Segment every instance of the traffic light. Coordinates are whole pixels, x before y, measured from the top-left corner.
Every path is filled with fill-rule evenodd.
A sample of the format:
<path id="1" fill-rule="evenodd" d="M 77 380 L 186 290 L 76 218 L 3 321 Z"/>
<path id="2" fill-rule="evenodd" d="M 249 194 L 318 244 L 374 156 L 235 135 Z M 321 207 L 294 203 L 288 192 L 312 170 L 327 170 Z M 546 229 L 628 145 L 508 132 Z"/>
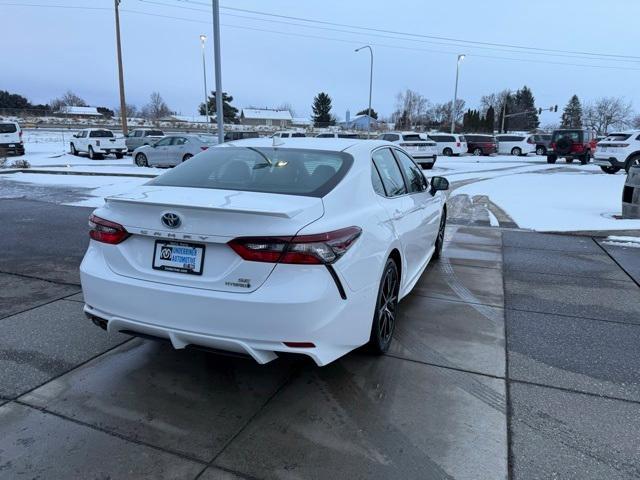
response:
<path id="1" fill-rule="evenodd" d="M 538 108 L 538 114 L 539 116 L 542 112 L 542 108 Z"/>

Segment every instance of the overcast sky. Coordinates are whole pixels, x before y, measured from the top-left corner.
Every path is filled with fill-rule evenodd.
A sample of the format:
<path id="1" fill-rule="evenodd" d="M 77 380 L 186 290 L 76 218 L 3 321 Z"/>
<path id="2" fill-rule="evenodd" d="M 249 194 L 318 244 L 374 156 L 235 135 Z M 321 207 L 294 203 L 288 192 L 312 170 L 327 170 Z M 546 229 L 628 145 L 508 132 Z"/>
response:
<path id="1" fill-rule="evenodd" d="M 530 85 L 540 108 L 558 104 L 561 109 L 574 92 L 584 101 L 607 95 L 624 96 L 640 110 L 640 58 L 622 58 L 637 55 L 640 2 L 633 0 L 590 1 L 560 0 L 518 1 L 514 0 L 418 1 L 376 1 L 226 0 L 221 6 L 386 30 L 485 42 L 620 56 L 603 58 L 565 53 L 517 52 L 506 47 L 480 48 L 444 40 L 400 36 L 394 33 L 372 32 L 344 33 L 352 28 L 307 23 L 305 28 L 301 21 L 221 9 L 221 32 L 223 89 L 234 96 L 234 105 L 275 107 L 288 101 L 298 116 L 309 116 L 313 96 L 323 90 L 333 98 L 334 114 L 343 118 L 347 109 L 354 113 L 366 107 L 368 99 L 369 52 L 354 53 L 354 48 L 368 43 L 374 46 L 373 108 L 386 116 L 394 110 L 396 92 L 406 88 L 417 90 L 434 102 L 449 101 L 453 95 L 457 53 L 468 55 L 461 65 L 459 96 L 474 108 L 483 94 Z M 118 89 L 112 0 L 0 0 L 1 43 L 0 88 L 25 95 L 34 103 L 45 103 L 70 88 L 92 105 L 117 106 Z M 127 102 L 142 106 L 152 91 L 159 91 L 173 110 L 186 115 L 194 114 L 203 95 L 200 33 L 210 36 L 206 47 L 209 87 L 214 87 L 211 14 L 208 0 L 122 0 L 121 16 Z M 89 5 L 98 9 L 30 7 L 25 4 L 85 7 Z M 543 113 L 542 124 L 556 121 L 556 116 Z"/>

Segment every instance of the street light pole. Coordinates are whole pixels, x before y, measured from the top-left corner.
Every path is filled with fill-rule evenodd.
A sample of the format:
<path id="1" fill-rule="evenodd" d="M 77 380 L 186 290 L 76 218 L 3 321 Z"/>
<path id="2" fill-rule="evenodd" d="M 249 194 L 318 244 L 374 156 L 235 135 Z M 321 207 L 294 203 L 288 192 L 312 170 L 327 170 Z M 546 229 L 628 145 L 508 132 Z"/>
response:
<path id="1" fill-rule="evenodd" d="M 216 94 L 216 111 L 218 134 L 218 141 L 221 145 L 224 141 L 224 129 L 222 88 L 221 67 L 220 40 L 219 6 L 219 0 L 212 0 L 213 20 L 214 48 L 215 72 Z"/>
<path id="2" fill-rule="evenodd" d="M 357 52 L 365 48 L 368 48 L 370 52 L 370 75 L 369 96 L 368 111 L 367 134 L 367 138 L 370 138 L 371 122 L 371 117 L 372 109 L 371 111 L 372 97 L 372 89 L 373 67 L 373 52 L 371 46 L 367 45 L 354 50 Z"/>
<path id="3" fill-rule="evenodd" d="M 454 94 L 454 98 L 451 110 L 451 116 L 452 114 L 451 123 L 451 132 L 453 135 L 455 128 L 455 121 L 457 110 L 457 94 L 458 90 L 459 70 L 460 62 L 465 58 L 465 54 L 459 54 L 457 58 L 456 75 L 455 87 Z"/>
<path id="4" fill-rule="evenodd" d="M 128 133 L 126 101 L 125 99 L 123 65 L 122 60 L 119 13 L 119 5 L 122 0 L 114 0 L 115 12 L 116 41 L 117 45 L 117 57 L 119 73 L 120 106 L 122 130 L 125 137 Z"/>
<path id="5" fill-rule="evenodd" d="M 207 132 L 210 132 L 210 123 L 208 103 L 208 99 L 207 78 L 206 71 L 205 48 L 205 42 L 207 38 L 205 34 L 201 34 L 200 37 L 202 48 L 203 77 L 204 81 L 204 96 L 205 114 L 207 122 L 207 126 L 206 128 Z"/>

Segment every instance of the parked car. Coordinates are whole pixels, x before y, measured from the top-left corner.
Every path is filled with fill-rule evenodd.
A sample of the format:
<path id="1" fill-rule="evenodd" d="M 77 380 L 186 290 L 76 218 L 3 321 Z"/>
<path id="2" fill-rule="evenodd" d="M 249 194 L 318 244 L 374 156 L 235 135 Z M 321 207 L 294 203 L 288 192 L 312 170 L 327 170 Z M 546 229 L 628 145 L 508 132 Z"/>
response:
<path id="1" fill-rule="evenodd" d="M 623 169 L 628 173 L 631 167 L 640 165 L 640 130 L 629 131 L 609 134 L 605 139 L 597 143 L 594 155 L 593 163 L 599 166 L 605 173 L 614 174 Z"/>
<path id="2" fill-rule="evenodd" d="M 360 137 L 361 136 L 357 133 L 341 132 L 326 132 L 316 135 L 316 138 L 344 138 L 359 139 Z"/>
<path id="3" fill-rule="evenodd" d="M 165 167 L 172 167 L 188 160 L 194 156 L 218 144 L 217 138 L 212 135 L 199 134 L 177 134 L 166 136 L 153 144 L 139 147 L 132 154 L 135 164 L 142 167 L 152 166 Z"/>
<path id="4" fill-rule="evenodd" d="M 106 129 L 88 128 L 79 131 L 74 135 L 70 143 L 70 154 L 77 156 L 82 153 L 87 153 L 90 159 L 101 159 L 106 155 L 113 154 L 119 159 L 123 158 L 124 154 L 126 153 L 127 149 L 124 137 L 116 137 L 112 131 Z"/>
<path id="5" fill-rule="evenodd" d="M 25 154 L 25 149 L 22 137 L 23 133 L 21 127 L 17 122 L 9 121 L 0 121 L 0 156 L 6 153 L 7 155 L 11 154 L 20 156 Z"/>
<path id="6" fill-rule="evenodd" d="M 501 154 L 518 156 L 522 155 L 524 156 L 530 153 L 535 153 L 536 149 L 536 143 L 532 135 L 518 134 L 503 134 L 495 136 L 498 146 L 498 153 Z"/>
<path id="7" fill-rule="evenodd" d="M 387 141 L 398 144 L 411 154 L 414 159 L 424 168 L 431 169 L 437 160 L 437 147 L 435 142 L 427 138 L 423 138 L 419 133 L 408 131 L 405 132 L 400 131 L 396 132 L 389 132 L 379 135 L 378 139 Z"/>
<path id="8" fill-rule="evenodd" d="M 306 137 L 306 134 L 302 132 L 296 131 L 283 131 L 279 132 L 274 133 L 271 138 L 299 138 Z"/>
<path id="9" fill-rule="evenodd" d="M 497 153 L 497 145 L 495 137 L 493 135 L 483 134 L 465 134 L 464 137 L 466 141 L 468 154 L 470 153 L 476 156 L 485 155 L 489 155 Z"/>
<path id="10" fill-rule="evenodd" d="M 149 129 L 134 129 L 126 138 L 125 143 L 127 147 L 128 152 L 133 152 L 137 148 L 144 145 L 149 145 L 156 142 L 165 135 L 163 131 L 159 130 Z"/>
<path id="11" fill-rule="evenodd" d="M 542 156 L 546 155 L 551 143 L 552 135 L 550 134 L 535 134 L 531 137 L 536 144 L 536 148 L 535 153 Z"/>
<path id="12" fill-rule="evenodd" d="M 438 149 L 438 154 L 441 154 L 445 156 L 457 156 L 466 153 L 468 149 L 465 137 L 462 135 L 457 134 L 435 133 L 429 133 L 428 138 L 436 142 Z"/>
<path id="13" fill-rule="evenodd" d="M 259 136 L 258 132 L 252 131 L 226 131 L 224 137 L 225 142 L 240 140 L 250 138 L 258 138 Z"/>
<path id="14" fill-rule="evenodd" d="M 547 163 L 551 164 L 555 164 L 558 158 L 565 158 L 567 163 L 572 163 L 574 159 L 579 159 L 580 163 L 584 165 L 589 163 L 592 152 L 594 152 L 596 147 L 596 137 L 594 132 L 589 129 L 559 129 L 553 131 L 550 147 L 547 153 Z"/>
<path id="15" fill-rule="evenodd" d="M 440 177 L 426 178 L 406 150 L 382 141 L 354 142 L 349 139 L 288 139 L 275 148 L 269 138 L 238 141 L 212 148 L 128 193 L 111 197 L 90 216 L 90 242 L 80 269 L 86 316 L 105 330 L 166 339 L 177 349 L 192 345 L 246 354 L 263 364 L 276 358 L 279 351 L 307 355 L 322 367 L 365 343 L 378 355 L 388 350 L 394 334 L 399 300 L 409 294 L 431 259 L 439 256 L 444 242 L 447 179 Z"/>

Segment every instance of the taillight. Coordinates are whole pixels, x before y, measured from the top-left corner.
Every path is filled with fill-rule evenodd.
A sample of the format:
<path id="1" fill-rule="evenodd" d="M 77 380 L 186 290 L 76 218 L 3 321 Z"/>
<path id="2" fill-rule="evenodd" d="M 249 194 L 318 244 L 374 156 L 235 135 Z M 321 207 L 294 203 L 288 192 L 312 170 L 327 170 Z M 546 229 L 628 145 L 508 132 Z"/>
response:
<path id="1" fill-rule="evenodd" d="M 349 227 L 342 229 L 320 234 L 293 236 L 295 237 L 243 237 L 232 240 L 227 244 L 246 261 L 293 264 L 329 264 L 333 263 L 346 253 L 361 234 L 361 229 L 357 227 Z"/>
<path id="2" fill-rule="evenodd" d="M 91 214 L 89 221 L 90 231 L 89 233 L 91 238 L 99 242 L 110 244 L 118 244 L 120 243 L 130 236 L 130 235 L 122 225 L 101 218 Z"/>
<path id="3" fill-rule="evenodd" d="M 22 136 L 23 138 L 23 132 L 21 129 L 19 132 L 19 142 L 22 143 L 23 143 Z"/>
<path id="4" fill-rule="evenodd" d="M 556 148 L 556 144 L 555 142 L 551 142 L 550 145 L 551 149 L 555 149 Z"/>
<path id="5" fill-rule="evenodd" d="M 456 145 L 458 147 L 462 146 L 461 145 L 461 142 L 457 142 Z"/>

